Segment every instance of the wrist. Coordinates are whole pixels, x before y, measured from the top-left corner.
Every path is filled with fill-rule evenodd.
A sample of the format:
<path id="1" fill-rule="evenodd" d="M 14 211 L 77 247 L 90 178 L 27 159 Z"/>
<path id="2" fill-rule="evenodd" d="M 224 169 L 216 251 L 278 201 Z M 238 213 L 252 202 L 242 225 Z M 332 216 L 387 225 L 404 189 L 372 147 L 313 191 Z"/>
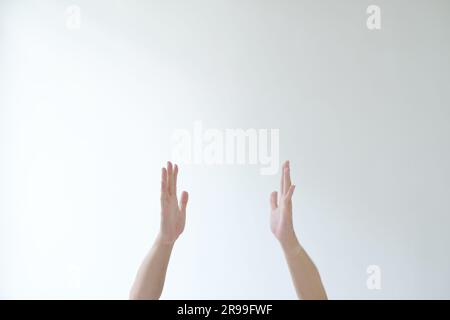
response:
<path id="1" fill-rule="evenodd" d="M 160 232 L 159 232 L 156 238 L 155 243 L 157 245 L 168 248 L 172 248 L 174 245 L 176 240 L 173 240 L 169 239 L 166 237 Z"/>
<path id="2" fill-rule="evenodd" d="M 295 233 L 291 233 L 293 234 L 291 235 L 285 239 L 279 241 L 285 255 L 286 256 L 294 256 L 298 254 L 302 249 L 302 247 Z"/>

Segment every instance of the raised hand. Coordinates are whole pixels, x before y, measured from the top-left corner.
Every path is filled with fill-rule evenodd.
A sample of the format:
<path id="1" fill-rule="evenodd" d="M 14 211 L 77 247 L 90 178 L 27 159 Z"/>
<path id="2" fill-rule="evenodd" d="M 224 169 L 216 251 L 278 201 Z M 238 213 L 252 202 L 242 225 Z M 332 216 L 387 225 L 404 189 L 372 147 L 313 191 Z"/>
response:
<path id="1" fill-rule="evenodd" d="M 177 193 L 177 186 L 178 166 L 168 162 L 167 167 L 162 169 L 161 182 L 161 222 L 160 231 L 150 251 L 145 258 L 139 269 L 130 292 L 130 299 L 159 299 L 163 289 L 168 265 L 173 247 L 176 240 L 183 231 L 185 226 L 186 216 L 186 208 L 188 200 L 188 193 L 183 190 L 180 201 L 178 204 Z"/>
<path id="2" fill-rule="evenodd" d="M 271 229 L 273 233 L 279 241 L 283 249 L 297 295 L 301 299 L 327 299 L 327 295 L 323 286 L 319 272 L 313 262 L 299 242 L 294 231 L 292 215 L 292 197 L 295 187 L 291 182 L 289 161 L 286 161 L 282 167 L 280 194 L 278 198 L 278 192 L 272 192 L 270 199 L 271 207 Z"/>
<path id="3" fill-rule="evenodd" d="M 177 185 L 178 167 L 175 163 L 174 167 L 171 162 L 167 162 L 167 168 L 162 168 L 161 183 L 161 224 L 159 237 L 164 244 L 173 244 L 175 241 L 184 230 L 186 218 L 186 208 L 188 200 L 188 194 L 185 190 L 181 193 L 181 197 L 179 203 L 177 197 Z"/>
<path id="4" fill-rule="evenodd" d="M 288 160 L 283 164 L 282 169 L 280 191 L 279 198 L 278 196 L 278 192 L 274 191 L 270 196 L 271 210 L 271 231 L 280 242 L 284 246 L 295 241 L 296 238 L 293 226 L 292 209 L 292 196 L 295 189 L 295 185 L 292 185 L 290 175 L 290 165 Z"/>

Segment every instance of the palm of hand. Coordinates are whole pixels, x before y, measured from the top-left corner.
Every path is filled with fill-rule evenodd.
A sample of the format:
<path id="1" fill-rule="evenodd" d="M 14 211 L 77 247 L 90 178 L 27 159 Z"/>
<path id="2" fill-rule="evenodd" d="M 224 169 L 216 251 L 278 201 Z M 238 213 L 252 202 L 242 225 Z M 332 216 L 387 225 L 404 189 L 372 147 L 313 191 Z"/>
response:
<path id="1" fill-rule="evenodd" d="M 181 211 L 178 205 L 177 196 L 170 196 L 162 201 L 161 206 L 161 213 L 164 218 L 161 221 L 161 230 L 166 242 L 174 242 L 179 236 L 183 232 L 185 225 L 185 215 L 182 215 Z"/>

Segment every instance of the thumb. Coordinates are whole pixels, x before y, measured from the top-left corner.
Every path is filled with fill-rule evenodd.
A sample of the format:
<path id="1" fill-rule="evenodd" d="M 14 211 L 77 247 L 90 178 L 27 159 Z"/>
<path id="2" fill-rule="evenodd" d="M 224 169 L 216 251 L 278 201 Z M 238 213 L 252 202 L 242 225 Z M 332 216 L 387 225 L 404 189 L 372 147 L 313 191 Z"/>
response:
<path id="1" fill-rule="evenodd" d="M 183 191 L 181 195 L 180 201 L 179 205 L 181 214 L 184 215 L 186 214 L 186 209 L 188 201 L 189 196 L 187 192 L 185 191 Z"/>

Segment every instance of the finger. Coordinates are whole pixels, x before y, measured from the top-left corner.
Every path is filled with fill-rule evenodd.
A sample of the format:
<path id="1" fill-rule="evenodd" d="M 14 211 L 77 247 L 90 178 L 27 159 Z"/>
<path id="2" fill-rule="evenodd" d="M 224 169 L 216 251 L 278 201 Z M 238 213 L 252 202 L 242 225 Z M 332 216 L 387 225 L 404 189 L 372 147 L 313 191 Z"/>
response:
<path id="1" fill-rule="evenodd" d="M 189 196 L 187 192 L 185 191 L 183 191 L 180 198 L 180 204 L 179 202 L 180 210 L 181 214 L 184 215 L 186 214 L 186 209 L 188 201 Z"/>
<path id="2" fill-rule="evenodd" d="M 177 193 L 177 181 L 178 171 L 178 167 L 175 163 L 174 168 L 174 185 L 173 187 L 175 196 Z"/>
<path id="3" fill-rule="evenodd" d="M 270 199 L 271 209 L 274 210 L 278 207 L 277 203 L 277 199 L 278 195 L 276 191 L 275 191 L 271 193 Z"/>
<path id="4" fill-rule="evenodd" d="M 166 168 L 162 168 L 161 179 L 161 200 L 163 200 L 167 195 L 167 173 Z"/>
<path id="5" fill-rule="evenodd" d="M 291 185 L 290 170 L 289 162 L 287 161 L 286 161 L 283 173 L 284 175 L 284 194 L 286 194 L 288 192 Z"/>
<path id="6" fill-rule="evenodd" d="M 295 185 L 291 185 L 286 195 L 286 199 L 287 201 L 291 201 L 293 193 L 294 193 L 295 189 Z"/>
<path id="7" fill-rule="evenodd" d="M 173 193 L 173 187 L 174 183 L 173 176 L 173 167 L 171 161 L 167 162 L 167 170 L 168 180 L 167 178 L 168 184 L 168 191 L 169 195 L 172 195 Z"/>
<path id="8" fill-rule="evenodd" d="M 281 178 L 280 185 L 280 195 L 284 195 L 284 177 L 285 179 L 284 171 L 286 164 L 286 162 L 284 162 L 282 166 Z"/>

